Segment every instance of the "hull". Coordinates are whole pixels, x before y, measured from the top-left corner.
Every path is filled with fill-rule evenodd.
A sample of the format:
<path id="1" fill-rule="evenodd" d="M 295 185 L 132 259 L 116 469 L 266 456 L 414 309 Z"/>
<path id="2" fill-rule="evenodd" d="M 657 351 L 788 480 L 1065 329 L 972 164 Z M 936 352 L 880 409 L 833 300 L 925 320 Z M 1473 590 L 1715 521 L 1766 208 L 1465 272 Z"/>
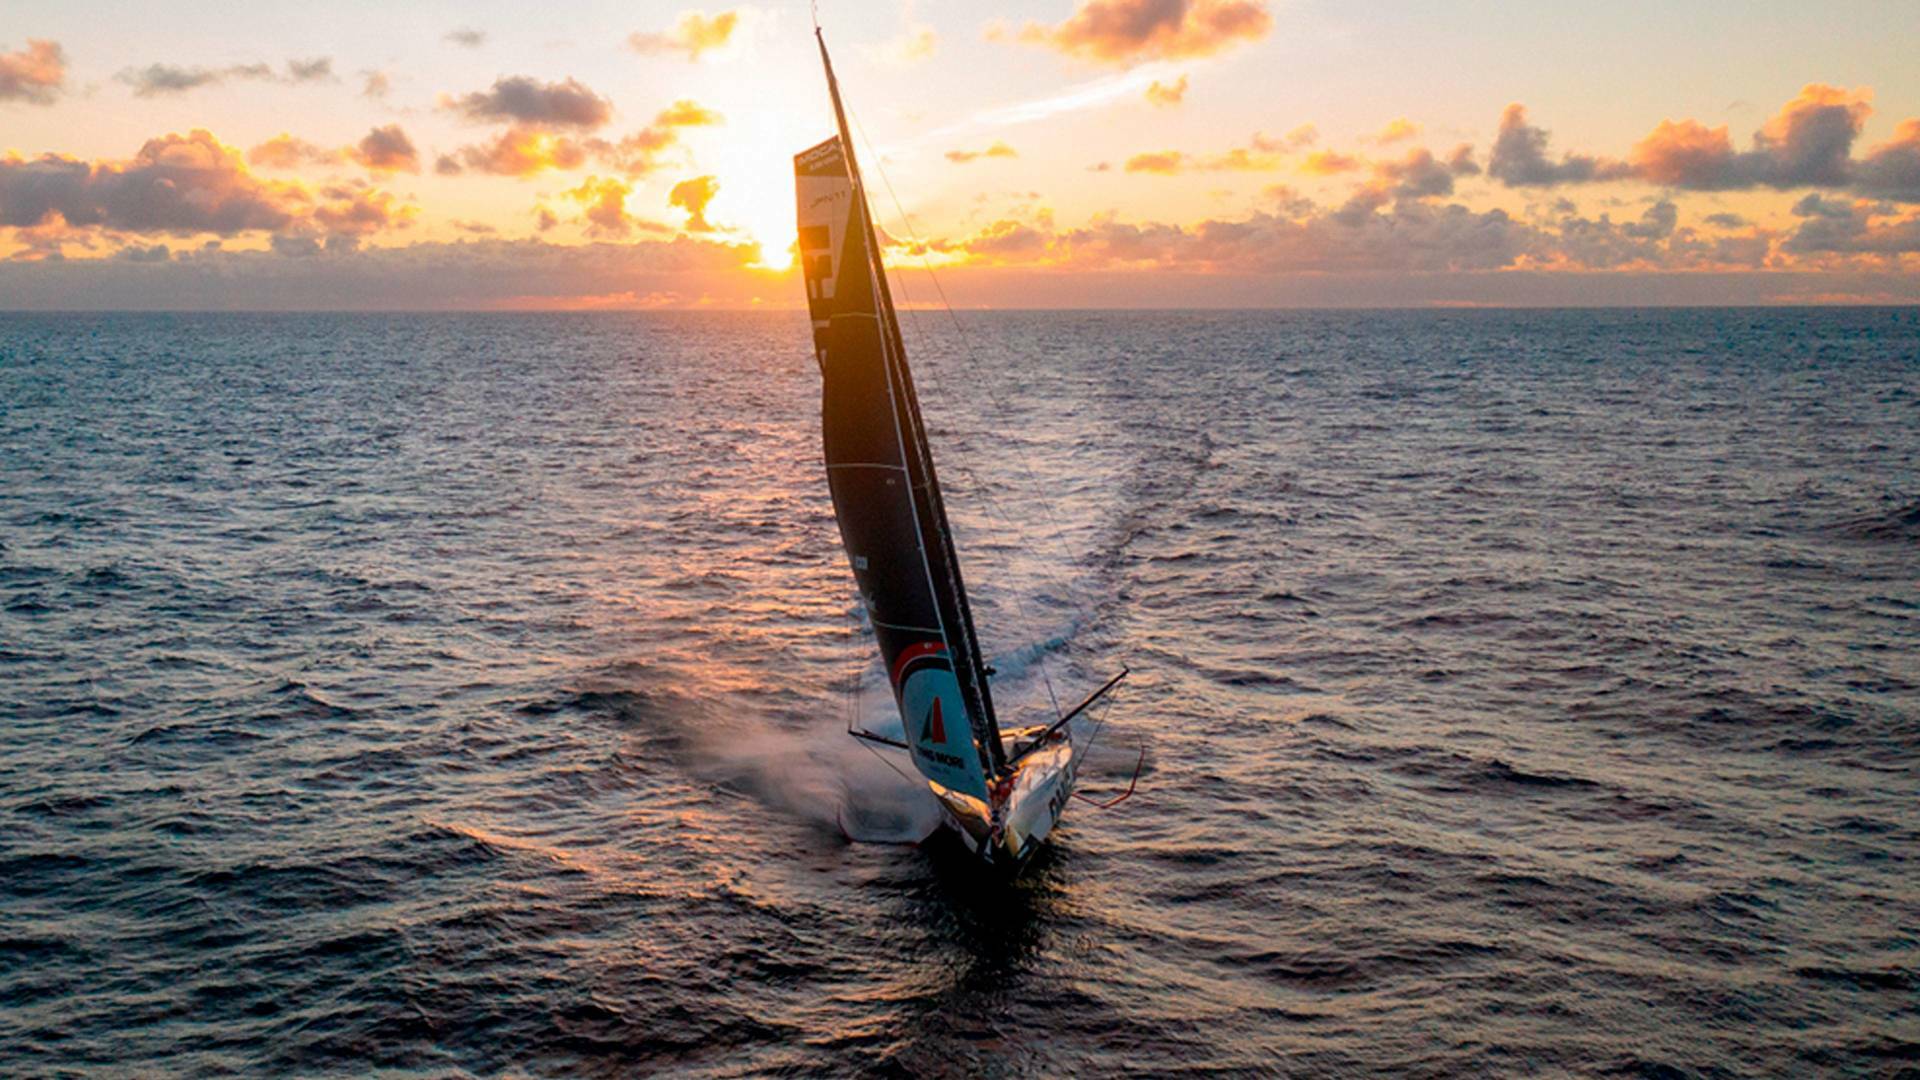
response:
<path id="1" fill-rule="evenodd" d="M 944 823 L 958 833 L 973 851 L 990 864 L 1017 870 L 1040 848 L 1058 823 L 1071 796 L 1076 776 L 1077 761 L 1071 739 L 1058 731 L 1042 746 L 1022 756 L 1015 771 L 993 790 L 991 805 L 931 785 L 942 806 Z M 1043 729 L 1034 728 L 1008 735 L 1010 753 L 1018 751 L 1024 739 L 1034 737 Z"/>

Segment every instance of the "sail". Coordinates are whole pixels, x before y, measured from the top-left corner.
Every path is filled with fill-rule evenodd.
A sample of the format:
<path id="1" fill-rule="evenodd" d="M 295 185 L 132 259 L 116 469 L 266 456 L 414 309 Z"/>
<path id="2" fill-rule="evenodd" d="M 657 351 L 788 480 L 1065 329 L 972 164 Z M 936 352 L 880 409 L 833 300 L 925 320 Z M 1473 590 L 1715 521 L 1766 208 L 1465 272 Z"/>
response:
<path id="1" fill-rule="evenodd" d="M 822 427 L 828 480 L 842 539 L 878 642 L 915 766 L 950 803 L 978 801 L 977 813 L 985 821 L 992 783 L 1006 768 L 976 635 L 884 272 L 829 63 L 828 76 L 842 133 L 795 156 L 799 249 L 823 386 Z"/>

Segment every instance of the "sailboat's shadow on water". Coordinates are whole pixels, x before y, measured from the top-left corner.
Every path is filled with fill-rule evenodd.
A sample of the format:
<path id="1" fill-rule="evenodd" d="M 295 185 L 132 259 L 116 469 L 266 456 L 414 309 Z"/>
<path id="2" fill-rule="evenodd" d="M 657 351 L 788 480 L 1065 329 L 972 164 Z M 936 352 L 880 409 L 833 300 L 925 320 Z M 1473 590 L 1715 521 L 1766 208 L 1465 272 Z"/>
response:
<path id="1" fill-rule="evenodd" d="M 879 1074 L 920 1075 L 996 1075 L 1009 1060 L 1032 1060 L 1026 1053 L 1042 1032 L 1032 1007 L 1050 996 L 1036 983 L 1040 958 L 1048 951 L 1050 935 L 1071 919 L 1068 880 L 1073 854 L 1052 843 L 1043 846 L 1016 876 L 988 866 L 949 830 L 941 829 L 917 847 L 925 870 L 897 898 L 900 922 L 924 929 L 926 975 L 911 998 L 898 1000 L 889 1049 L 875 1065 Z"/>

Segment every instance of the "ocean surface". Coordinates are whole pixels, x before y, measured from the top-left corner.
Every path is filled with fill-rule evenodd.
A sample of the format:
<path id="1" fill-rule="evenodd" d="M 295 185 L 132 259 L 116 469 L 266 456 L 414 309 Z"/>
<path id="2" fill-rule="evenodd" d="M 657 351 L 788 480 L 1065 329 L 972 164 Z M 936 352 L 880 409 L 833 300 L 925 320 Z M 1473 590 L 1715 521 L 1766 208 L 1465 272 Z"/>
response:
<path id="1" fill-rule="evenodd" d="M 833 524 L 818 448 L 818 379 L 799 314 L 0 316 L 0 1075 L 1368 1075 L 1913 1075 L 1920 1052 L 1920 310 L 1875 310 L 911 314 L 905 327 L 1004 719 L 1041 718 L 1131 664 L 1114 705 L 1081 729 L 1090 797 L 1139 790 L 1110 810 L 1075 802 L 1053 844 L 1018 881 L 992 881 L 950 843 L 906 844 L 934 821 L 932 801 L 843 731 L 890 709 Z"/>

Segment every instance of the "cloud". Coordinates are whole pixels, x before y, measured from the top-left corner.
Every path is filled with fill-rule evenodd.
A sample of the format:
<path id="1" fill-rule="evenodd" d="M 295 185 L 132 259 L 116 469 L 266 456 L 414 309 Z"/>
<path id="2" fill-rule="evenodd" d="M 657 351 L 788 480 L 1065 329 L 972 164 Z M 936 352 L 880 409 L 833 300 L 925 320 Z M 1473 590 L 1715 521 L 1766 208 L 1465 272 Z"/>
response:
<path id="1" fill-rule="evenodd" d="M 436 160 L 435 172 L 441 175 L 456 175 L 469 170 L 487 174 L 525 178 L 550 170 L 569 170 L 581 167 L 589 159 L 589 145 L 575 138 L 551 131 L 538 125 L 515 125 L 488 141 L 463 147 L 449 155 L 443 155 Z"/>
<path id="2" fill-rule="evenodd" d="M 1412 138 L 1420 132 L 1421 126 L 1404 117 L 1390 120 L 1373 138 L 1375 142 L 1383 145 Z"/>
<path id="3" fill-rule="evenodd" d="M 665 153 L 680 143 L 680 129 L 723 124 L 725 120 L 720 114 L 687 99 L 680 99 L 660 112 L 652 123 L 614 143 L 595 140 L 592 148 L 606 163 L 631 177 L 644 175 L 658 168 Z"/>
<path id="4" fill-rule="evenodd" d="M 1265 36 L 1273 24 L 1262 0 L 1083 0 L 1069 18 L 1053 27 L 1029 21 L 1015 35 L 1020 42 L 1043 45 L 1072 56 L 1099 62 L 1126 64 L 1149 59 L 1175 59 L 1206 56 Z M 1008 36 L 1004 28 L 995 28 L 988 35 L 996 38 Z"/>
<path id="5" fill-rule="evenodd" d="M 1355 171 L 1363 167 L 1365 163 L 1357 157 L 1330 150 L 1321 150 L 1310 154 L 1302 161 L 1299 167 L 1300 171 L 1312 175 L 1335 175 Z"/>
<path id="6" fill-rule="evenodd" d="M 418 151 L 398 124 L 373 129 L 355 145 L 336 149 L 325 148 L 287 133 L 280 134 L 250 149 L 247 154 L 248 163 L 257 167 L 281 170 L 292 170 L 307 166 L 334 165 L 350 161 L 376 173 L 420 172 Z"/>
<path id="7" fill-rule="evenodd" d="M 571 77 L 559 82 L 542 83 L 525 75 L 498 78 L 489 89 L 442 101 L 441 106 L 476 122 L 500 122 L 593 130 L 605 125 L 612 117 L 612 103 Z"/>
<path id="8" fill-rule="evenodd" d="M 177 252 L 166 264 L 141 264 L 123 259 L 68 259 L 57 272 L 47 263 L 30 266 L 0 264 L 0 295 L 9 307 L 91 308 L 458 310 L 494 307 L 565 307 L 591 303 L 630 307 L 696 305 L 708 296 L 725 306 L 745 307 L 761 292 L 784 298 L 797 292 L 791 282 L 747 269 L 760 253 L 755 245 L 685 237 L 624 243 L 555 244 L 541 240 L 475 239 L 368 247 L 297 235 L 280 237 L 274 251 Z"/>
<path id="9" fill-rule="evenodd" d="M 689 61 L 698 61 L 702 53 L 723 48 L 727 45 L 741 22 L 741 12 L 728 11 L 709 16 L 699 11 L 688 11 L 681 14 L 672 28 L 664 32 L 635 32 L 628 37 L 627 44 L 634 51 L 644 54 L 684 53 Z"/>
<path id="10" fill-rule="evenodd" d="M 130 162 L 89 162 L 52 154 L 33 159 L 0 159 L 0 226 L 34 227 L 58 220 L 69 226 L 146 233 L 231 235 L 252 230 L 281 230 L 307 217 L 308 196 L 300 186 L 262 181 L 248 171 L 237 150 L 223 145 L 204 129 L 184 135 L 170 135 L 148 140 Z"/>
<path id="11" fill-rule="evenodd" d="M 418 173 L 420 169 L 419 155 L 414 145 L 398 124 L 374 128 L 348 152 L 352 159 L 372 172 L 400 172 Z"/>
<path id="12" fill-rule="evenodd" d="M 1738 214 L 1727 212 L 1720 212 L 1707 215 L 1703 220 L 1708 224 L 1723 228 L 1739 228 L 1747 226 L 1749 223 L 1747 219 Z"/>
<path id="13" fill-rule="evenodd" d="M 447 32 L 442 38 L 446 42 L 462 48 L 477 49 L 484 45 L 488 36 L 484 30 L 468 27 L 461 27 Z"/>
<path id="14" fill-rule="evenodd" d="M 956 163 L 967 163 L 982 158 L 1018 158 L 1018 152 L 1004 142 L 996 141 L 985 149 L 976 151 L 958 149 L 947 151 L 944 156 L 950 161 Z"/>
<path id="15" fill-rule="evenodd" d="M 938 38 L 933 28 L 923 25 L 914 25 L 906 28 L 899 37 L 886 42 L 871 52 L 881 62 L 897 66 L 911 65 L 931 58 L 937 50 Z"/>
<path id="16" fill-rule="evenodd" d="M 1755 134 L 1751 150 L 1736 153 L 1725 126 L 1709 129 L 1695 120 L 1665 120 L 1635 147 L 1632 158 L 1636 174 L 1653 183 L 1695 190 L 1726 190 L 1766 186 L 1778 188 L 1843 186 L 1849 179 L 1851 147 L 1871 109 L 1865 91 L 1849 92 L 1821 84 L 1810 84 Z"/>
<path id="17" fill-rule="evenodd" d="M 1256 132 L 1251 139 L 1251 145 L 1256 150 L 1269 153 L 1290 153 L 1306 147 L 1316 142 L 1318 138 L 1317 128 L 1311 122 L 1298 126 L 1279 138 L 1267 136 L 1262 132 Z"/>
<path id="18" fill-rule="evenodd" d="M 719 184 L 715 176 L 696 177 L 676 184 L 669 193 L 669 205 L 683 209 L 688 213 L 688 220 L 685 227 L 688 232 L 700 233 L 715 231 L 705 216 L 705 209 L 719 191 Z"/>
<path id="19" fill-rule="evenodd" d="M 361 96 L 376 100 L 384 100 L 391 91 L 391 78 L 389 74 L 383 71 L 373 70 L 364 73 L 364 82 Z"/>
<path id="20" fill-rule="evenodd" d="M 282 170 L 290 170 L 309 165 L 338 163 L 342 156 L 339 151 L 325 148 L 293 136 L 289 133 L 282 133 L 254 147 L 247 152 L 247 161 L 257 167 Z"/>
<path id="21" fill-rule="evenodd" d="M 1125 163 L 1126 172 L 1172 175 L 1188 172 L 1252 172 L 1269 171 L 1279 167 L 1280 162 L 1277 156 L 1264 148 L 1272 143 L 1256 133 L 1251 147 L 1240 147 L 1212 155 L 1198 156 L 1171 150 L 1136 154 Z"/>
<path id="22" fill-rule="evenodd" d="M 1920 119 L 1906 119 L 1900 123 L 1893 138 L 1872 148 L 1857 168 L 1857 186 L 1863 193 L 1908 202 L 1920 202 Z"/>
<path id="23" fill-rule="evenodd" d="M 49 40 L 29 39 L 25 48 L 13 53 L 0 53 L 0 102 L 15 101 L 38 105 L 51 105 L 63 90 L 66 70 L 66 58 L 60 44 Z"/>
<path id="24" fill-rule="evenodd" d="M 1189 85 L 1188 75 L 1182 74 L 1176 82 L 1165 84 L 1156 80 L 1147 87 L 1144 96 L 1149 103 L 1157 107 L 1173 107 L 1181 104 Z"/>
<path id="25" fill-rule="evenodd" d="M 1490 176 L 1514 187 L 1540 186 L 1625 178 L 1633 173 L 1632 167 L 1620 162 L 1569 153 L 1556 162 L 1547 157 L 1548 134 L 1544 129 L 1528 124 L 1525 106 L 1514 102 L 1505 109 L 1489 158 L 1487 171 Z"/>
<path id="26" fill-rule="evenodd" d="M 1471 147 L 1463 144 L 1452 151 L 1446 160 L 1442 161 L 1425 148 L 1414 149 L 1398 161 L 1377 162 L 1373 168 L 1375 189 L 1397 199 L 1419 199 L 1450 195 L 1454 192 L 1455 177 L 1478 174 L 1480 169 L 1472 159 Z"/>
<path id="27" fill-rule="evenodd" d="M 203 87 L 219 85 L 231 81 L 276 81 L 292 84 L 333 81 L 332 58 L 320 57 L 308 59 L 291 59 L 286 62 L 286 75 L 278 77 L 271 66 L 263 62 L 228 66 L 224 68 L 186 67 L 157 62 L 142 68 L 125 69 L 116 75 L 117 80 L 131 87 L 136 97 L 153 97 L 180 94 Z"/>
<path id="28" fill-rule="evenodd" d="M 333 234 L 359 236 L 407 226 L 417 214 L 414 208 L 399 205 L 393 195 L 361 182 L 325 187 L 320 191 L 325 201 L 314 207 L 311 218 L 315 224 Z"/>
<path id="29" fill-rule="evenodd" d="M 1782 244 L 1782 250 L 1794 254 L 1820 256 L 1824 255 L 1867 256 L 1896 259 L 1908 255 L 1920 254 L 1920 213 L 1911 213 L 1905 218 L 1888 221 L 1894 209 L 1888 204 L 1869 200 L 1845 201 L 1821 196 L 1816 193 L 1801 199 L 1791 211 L 1803 221 Z"/>
<path id="30" fill-rule="evenodd" d="M 535 123 L 517 123 L 487 142 L 466 146 L 436 159 L 434 171 L 441 175 L 459 175 L 468 171 L 524 178 L 552 170 L 578 169 L 594 158 L 630 177 L 644 176 L 659 167 L 668 151 L 680 145 L 680 128 L 723 124 L 722 115 L 684 98 L 662 110 L 651 124 L 616 141 L 580 137 Z"/>
<path id="31" fill-rule="evenodd" d="M 588 235 L 596 237 L 624 237 L 631 232 L 634 221 L 626 212 L 625 203 L 633 187 L 614 178 L 602 178 L 590 176 L 577 188 L 564 192 L 564 196 L 582 204 L 585 208 L 584 217 L 589 222 Z"/>
<path id="32" fill-rule="evenodd" d="M 1558 162 L 1547 159 L 1545 131 L 1527 124 L 1524 108 L 1516 103 L 1505 110 L 1488 173 L 1510 186 L 1541 186 L 1598 181 L 1634 179 L 1674 189 L 1704 191 L 1812 188 L 1855 191 L 1878 197 L 1920 202 L 1920 120 L 1903 121 L 1892 140 L 1871 148 L 1864 158 L 1854 159 L 1851 151 L 1871 110 L 1869 89 L 1846 90 L 1825 84 L 1808 84 L 1753 134 L 1748 150 L 1737 149 L 1726 125 L 1711 128 L 1694 119 L 1664 119 L 1636 145 L 1626 163 L 1582 154 L 1566 154 Z"/>
<path id="33" fill-rule="evenodd" d="M 295 83 L 334 81 L 331 58 L 321 57 L 304 60 L 288 60 L 287 65 L 288 72 L 287 81 Z"/>

